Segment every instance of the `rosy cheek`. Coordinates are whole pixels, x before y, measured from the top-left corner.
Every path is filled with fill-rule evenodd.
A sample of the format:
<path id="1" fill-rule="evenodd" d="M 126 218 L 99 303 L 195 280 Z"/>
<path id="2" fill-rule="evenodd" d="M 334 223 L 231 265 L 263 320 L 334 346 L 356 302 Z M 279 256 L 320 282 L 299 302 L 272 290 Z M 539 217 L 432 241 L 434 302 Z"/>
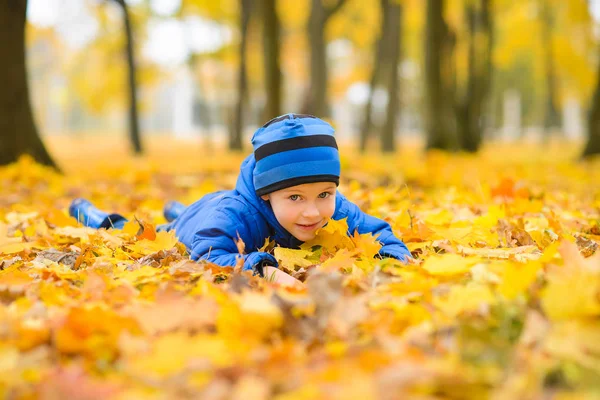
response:
<path id="1" fill-rule="evenodd" d="M 331 202 L 326 208 L 324 213 L 323 214 L 328 217 L 330 218 L 334 214 L 335 210 L 335 203 L 333 202 Z"/>

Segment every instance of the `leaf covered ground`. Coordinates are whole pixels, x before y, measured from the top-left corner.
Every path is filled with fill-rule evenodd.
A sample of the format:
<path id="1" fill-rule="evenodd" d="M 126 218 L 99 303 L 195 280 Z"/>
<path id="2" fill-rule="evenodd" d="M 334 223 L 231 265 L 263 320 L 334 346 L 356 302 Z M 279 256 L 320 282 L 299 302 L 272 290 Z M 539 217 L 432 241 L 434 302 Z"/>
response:
<path id="1" fill-rule="evenodd" d="M 0 390 L 3 398 L 136 399 L 191 398 L 216 399 L 310 399 L 557 398 L 600 398 L 600 212 L 600 162 L 570 162 L 559 149 L 504 147 L 473 156 L 437 153 L 343 158 L 342 192 L 369 213 L 386 219 L 416 257 L 410 265 L 372 258 L 379 246 L 370 235 L 345 236 L 344 220 L 330 223 L 315 240 L 299 250 L 272 248 L 282 267 L 305 283 L 303 287 L 286 287 L 238 272 L 237 268 L 190 262 L 184 248 L 171 233 L 155 233 L 153 227 L 163 222 L 162 205 L 172 198 L 189 204 L 207 192 L 233 186 L 242 155 L 164 152 L 156 159 L 87 158 L 84 153 L 62 159 L 66 175 L 58 175 L 26 158 L 0 170 Z M 86 196 L 102 208 L 138 218 L 121 230 L 90 230 L 66 215 L 70 200 Z"/>

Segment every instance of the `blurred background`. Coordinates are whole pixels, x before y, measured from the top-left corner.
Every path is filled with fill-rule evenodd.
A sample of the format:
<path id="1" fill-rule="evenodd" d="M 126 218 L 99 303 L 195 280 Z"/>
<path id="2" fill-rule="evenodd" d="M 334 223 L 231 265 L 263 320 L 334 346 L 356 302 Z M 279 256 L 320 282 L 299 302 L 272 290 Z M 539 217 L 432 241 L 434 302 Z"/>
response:
<path id="1" fill-rule="evenodd" d="M 580 155 L 600 154 L 600 98 L 599 79 L 600 0 L 117 0 L 15 0 L 0 4 L 0 33 L 4 36 L 0 48 L 0 79 L 5 87 L 0 96 L 1 165 L 15 160 L 18 155 L 27 152 L 43 163 L 53 163 L 50 148 L 59 148 L 74 140 L 93 139 L 97 143 L 114 140 L 138 154 L 145 152 L 145 143 L 181 141 L 200 147 L 225 147 L 250 151 L 250 134 L 271 118 L 287 112 L 309 113 L 326 119 L 335 125 L 339 141 L 360 150 L 392 152 L 403 146 L 473 152 L 500 141 L 543 145 L 571 143 Z"/>

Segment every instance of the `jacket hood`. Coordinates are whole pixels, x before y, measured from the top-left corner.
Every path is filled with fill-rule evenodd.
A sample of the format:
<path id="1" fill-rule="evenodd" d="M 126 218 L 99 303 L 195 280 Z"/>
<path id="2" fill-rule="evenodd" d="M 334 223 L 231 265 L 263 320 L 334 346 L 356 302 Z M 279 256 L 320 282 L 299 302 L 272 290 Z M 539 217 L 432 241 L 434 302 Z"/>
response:
<path id="1" fill-rule="evenodd" d="M 242 163 L 236 185 L 236 190 L 249 204 L 255 208 L 266 221 L 273 231 L 273 239 L 283 247 L 294 248 L 298 247 L 302 242 L 297 239 L 281 226 L 274 214 L 268 202 L 262 199 L 257 195 L 253 181 L 253 172 L 256 165 L 254 154 L 250 154 Z"/>

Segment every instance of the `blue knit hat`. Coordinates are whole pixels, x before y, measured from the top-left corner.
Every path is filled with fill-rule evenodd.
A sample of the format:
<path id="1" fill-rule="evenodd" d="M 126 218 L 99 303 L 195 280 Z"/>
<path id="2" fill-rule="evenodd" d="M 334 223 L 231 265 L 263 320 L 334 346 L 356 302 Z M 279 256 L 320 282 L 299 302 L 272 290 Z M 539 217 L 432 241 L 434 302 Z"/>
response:
<path id="1" fill-rule="evenodd" d="M 339 154 L 332 126 L 324 121 L 311 115 L 299 114 L 287 114 L 273 119 L 257 130 L 254 134 L 251 141 L 253 146 L 256 165 L 253 174 L 253 180 L 256 192 L 259 196 L 300 184 L 319 182 L 332 182 L 339 186 L 340 166 Z"/>

